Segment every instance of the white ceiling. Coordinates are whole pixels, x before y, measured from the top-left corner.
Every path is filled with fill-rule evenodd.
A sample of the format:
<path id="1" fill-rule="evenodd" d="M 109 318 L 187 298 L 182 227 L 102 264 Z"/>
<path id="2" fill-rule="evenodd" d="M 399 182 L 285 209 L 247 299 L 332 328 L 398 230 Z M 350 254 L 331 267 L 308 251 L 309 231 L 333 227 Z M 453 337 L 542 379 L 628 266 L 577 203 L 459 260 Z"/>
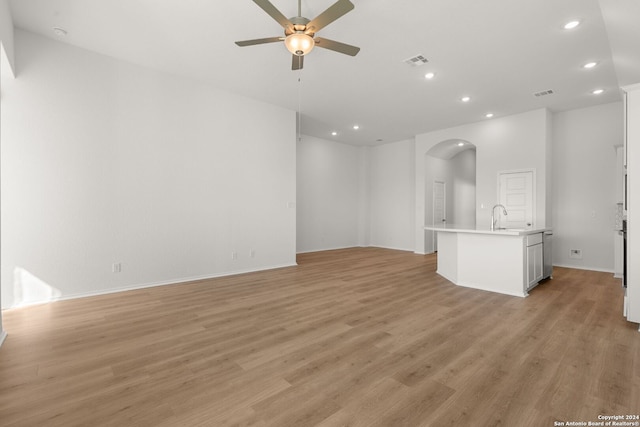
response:
<path id="1" fill-rule="evenodd" d="M 64 42 L 137 64 L 208 82 L 217 87 L 301 112 L 301 133 L 358 145 L 375 145 L 409 138 L 420 133 L 487 119 L 484 113 L 493 112 L 498 117 L 544 107 L 559 111 L 620 100 L 619 86 L 640 81 L 640 0 L 352 0 L 356 8 L 319 32 L 319 36 L 359 46 L 362 50 L 355 58 L 316 47 L 306 58 L 303 71 L 291 71 L 291 56 L 281 43 L 238 48 L 233 41 L 282 35 L 282 27 L 250 0 L 12 0 L 10 4 L 15 26 Z M 302 15 L 311 19 L 333 4 L 335 0 L 302 0 Z M 297 0 L 271 0 L 274 5 L 288 18 L 297 15 Z M 402 61 L 421 53 L 430 61 L 421 67 L 411 67 Z M 583 23 L 575 30 L 563 30 L 564 22 L 577 18 Z M 532 93 L 552 89 L 555 94 L 536 98 Z M 55 36 L 54 26 L 67 30 L 67 37 Z M 599 64 L 588 71 L 581 66 L 591 60 Z M 432 70 L 437 76 L 427 81 L 423 75 Z M 606 91 L 597 97 L 590 92 L 598 87 Z M 473 98 L 467 104 L 459 101 L 464 94 Z"/>

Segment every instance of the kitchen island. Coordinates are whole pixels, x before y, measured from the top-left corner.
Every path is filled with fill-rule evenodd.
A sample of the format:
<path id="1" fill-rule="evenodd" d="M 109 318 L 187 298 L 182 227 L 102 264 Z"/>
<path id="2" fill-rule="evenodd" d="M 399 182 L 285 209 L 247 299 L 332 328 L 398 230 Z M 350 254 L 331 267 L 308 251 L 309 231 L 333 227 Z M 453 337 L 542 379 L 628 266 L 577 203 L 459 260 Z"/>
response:
<path id="1" fill-rule="evenodd" d="M 457 285 L 522 297 L 528 296 L 528 292 L 544 278 L 543 259 L 543 234 L 551 230 L 546 228 L 528 229 L 499 229 L 493 230 L 451 225 L 428 226 L 424 229 L 437 232 L 438 250 L 437 273 Z"/>

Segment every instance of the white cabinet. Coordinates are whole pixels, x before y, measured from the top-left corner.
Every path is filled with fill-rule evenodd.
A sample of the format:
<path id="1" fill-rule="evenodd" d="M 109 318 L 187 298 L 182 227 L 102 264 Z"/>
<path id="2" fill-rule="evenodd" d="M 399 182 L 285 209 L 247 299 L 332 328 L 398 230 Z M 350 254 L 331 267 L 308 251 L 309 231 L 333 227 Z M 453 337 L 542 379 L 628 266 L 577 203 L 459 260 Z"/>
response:
<path id="1" fill-rule="evenodd" d="M 531 246 L 527 247 L 526 254 L 527 252 L 527 278 L 528 290 L 537 284 L 543 277 L 543 249 L 542 244 L 538 244 Z"/>
<path id="2" fill-rule="evenodd" d="M 526 236 L 526 276 L 527 290 L 528 290 L 535 286 L 543 277 L 543 256 L 542 233 L 538 233 Z"/>

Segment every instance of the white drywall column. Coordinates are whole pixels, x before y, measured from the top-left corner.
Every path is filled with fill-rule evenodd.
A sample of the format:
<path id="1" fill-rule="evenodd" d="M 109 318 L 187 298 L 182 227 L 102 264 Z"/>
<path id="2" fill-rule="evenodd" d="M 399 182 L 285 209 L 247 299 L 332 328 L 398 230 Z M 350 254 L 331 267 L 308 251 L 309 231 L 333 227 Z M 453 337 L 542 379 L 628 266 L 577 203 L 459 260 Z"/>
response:
<path id="1" fill-rule="evenodd" d="M 627 218 L 628 222 L 627 237 L 627 284 L 628 310 L 627 317 L 629 321 L 640 323 L 640 265 L 637 261 L 640 257 L 640 83 L 622 88 L 626 92 L 627 102 L 626 142 L 627 156 Z"/>
<path id="2" fill-rule="evenodd" d="M 15 75 L 14 69 L 13 28 L 12 19 L 7 0 L 0 0 L 0 80 L 3 74 L 8 73 Z M 2 322 L 2 315 L 0 310 L 0 347 L 6 337 L 6 333 L 3 329 Z M 0 119 L 0 136 L 2 127 L 1 118 Z M 0 101 L 0 118 L 2 107 Z M 1 293 L 0 296 L 0 307 L 2 306 L 1 301 Z M 2 225 L 0 221 L 0 230 L 2 229 Z M 1 136 L 0 138 L 0 145 L 1 143 Z"/>

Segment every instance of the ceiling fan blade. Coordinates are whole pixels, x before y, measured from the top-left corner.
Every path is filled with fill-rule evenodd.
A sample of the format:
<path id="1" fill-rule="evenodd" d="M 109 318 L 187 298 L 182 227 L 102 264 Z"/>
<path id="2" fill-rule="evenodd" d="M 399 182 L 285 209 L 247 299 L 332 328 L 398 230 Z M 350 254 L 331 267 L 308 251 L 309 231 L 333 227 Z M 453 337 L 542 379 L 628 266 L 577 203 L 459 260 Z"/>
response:
<path id="1" fill-rule="evenodd" d="M 292 55 L 292 70 L 299 70 L 303 68 L 304 56 L 302 56 Z"/>
<path id="2" fill-rule="evenodd" d="M 293 30 L 293 25 L 290 20 L 283 15 L 269 0 L 253 0 L 254 2 L 282 26 L 283 28 Z"/>
<path id="3" fill-rule="evenodd" d="M 262 44 L 282 41 L 284 39 L 281 37 L 269 37 L 271 38 L 267 38 L 248 40 L 240 41 L 236 41 L 235 44 L 242 47 Z"/>
<path id="4" fill-rule="evenodd" d="M 319 38 L 315 38 L 315 43 L 317 47 L 319 47 L 331 50 L 348 55 L 353 56 L 357 55 L 361 48 L 351 45 L 347 44 L 324 38 L 317 37 Z"/>
<path id="5" fill-rule="evenodd" d="M 315 33 L 347 13 L 353 9 L 354 9 L 354 5 L 348 0 L 339 0 L 312 20 L 306 25 L 306 31 L 309 32 Z"/>

